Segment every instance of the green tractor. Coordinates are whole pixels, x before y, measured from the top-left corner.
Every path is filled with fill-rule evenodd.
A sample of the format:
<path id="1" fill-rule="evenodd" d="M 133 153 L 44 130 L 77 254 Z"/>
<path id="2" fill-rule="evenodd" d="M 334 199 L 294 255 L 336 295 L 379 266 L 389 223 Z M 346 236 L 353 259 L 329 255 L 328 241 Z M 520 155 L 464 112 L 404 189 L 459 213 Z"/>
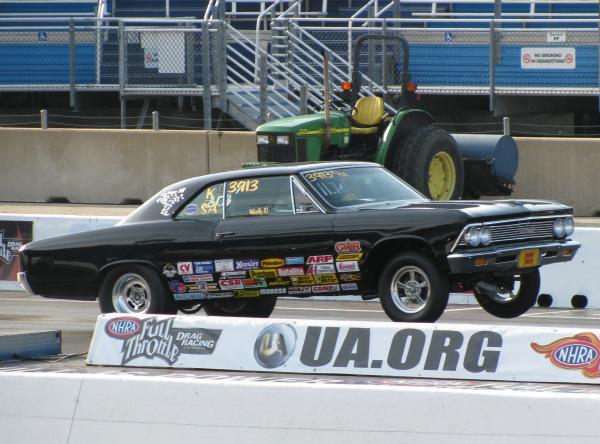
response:
<path id="1" fill-rule="evenodd" d="M 415 91 L 408 72 L 409 48 L 405 39 L 395 35 L 369 35 L 360 36 L 354 45 L 352 82 L 345 85 L 344 104 L 331 112 L 327 76 L 324 89 L 325 101 L 324 112 L 274 120 L 261 125 L 256 130 L 259 162 L 294 162 L 328 160 L 360 160 L 373 161 L 383 165 L 427 196 L 435 200 L 457 199 L 462 197 L 477 198 L 482 195 L 507 195 L 511 193 L 518 162 L 518 154 L 515 142 L 508 136 L 454 135 L 434 126 L 434 118 L 425 111 L 409 107 Z M 394 115 L 387 115 L 383 96 L 360 96 L 362 77 L 359 67 L 361 48 L 368 39 L 384 41 L 397 40 L 402 47 L 400 107 Z M 324 56 L 324 72 L 328 73 L 328 59 Z"/>

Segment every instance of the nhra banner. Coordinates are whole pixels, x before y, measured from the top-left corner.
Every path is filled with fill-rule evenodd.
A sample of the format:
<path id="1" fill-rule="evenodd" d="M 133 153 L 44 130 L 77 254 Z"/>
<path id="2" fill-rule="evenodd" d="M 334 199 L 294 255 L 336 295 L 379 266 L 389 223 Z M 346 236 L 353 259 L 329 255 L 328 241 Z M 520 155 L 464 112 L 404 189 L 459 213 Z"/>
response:
<path id="1" fill-rule="evenodd" d="M 16 281 L 19 268 L 18 252 L 21 246 L 31 242 L 33 231 L 33 222 L 29 221 L 14 221 L 0 220 L 0 281 Z"/>
<path id="2" fill-rule="evenodd" d="M 600 330 L 592 331 L 540 327 L 443 324 L 402 324 L 396 323 L 227 318 L 221 317 L 129 316 L 112 314 L 99 316 L 87 361 L 91 365 L 103 365 L 224 370 L 262 372 L 266 371 L 314 374 L 333 374 L 535 382 L 600 383 Z"/>

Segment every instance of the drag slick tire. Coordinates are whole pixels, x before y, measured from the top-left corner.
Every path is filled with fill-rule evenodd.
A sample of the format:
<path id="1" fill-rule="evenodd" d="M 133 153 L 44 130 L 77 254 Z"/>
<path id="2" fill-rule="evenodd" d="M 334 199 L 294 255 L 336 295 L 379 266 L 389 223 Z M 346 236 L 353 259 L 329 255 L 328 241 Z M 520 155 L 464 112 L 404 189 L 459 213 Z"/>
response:
<path id="1" fill-rule="evenodd" d="M 464 183 L 464 167 L 455 139 L 446 131 L 431 125 L 427 125 L 412 131 L 402 146 L 396 148 L 391 169 L 403 179 L 422 193 L 433 200 L 440 200 L 459 199 L 462 194 Z"/>
<path id="2" fill-rule="evenodd" d="M 447 304 L 449 296 L 449 283 L 441 274 L 431 259 L 424 254 L 413 252 L 397 255 L 388 263 L 379 279 L 379 293 L 380 301 L 384 310 L 391 320 L 398 322 L 434 322 L 441 316 Z"/>
<path id="3" fill-rule="evenodd" d="M 232 299 L 232 298 L 217 300 L 211 300 L 206 302 L 203 307 L 205 312 L 208 316 L 246 317 L 267 318 L 271 315 L 275 307 L 277 299 L 276 296 L 269 295 L 255 298 L 241 299 Z"/>
<path id="4" fill-rule="evenodd" d="M 484 290 L 479 287 L 475 286 L 475 296 L 478 302 L 487 313 L 499 318 L 514 318 L 523 314 L 533 307 L 536 302 L 539 293 L 540 283 L 540 276 L 539 269 L 535 269 L 534 271 L 514 276 L 510 276 L 497 282 L 497 291 Z M 519 283 L 518 290 L 515 291 L 514 284 Z"/>
<path id="5" fill-rule="evenodd" d="M 115 312 L 133 314 L 173 314 L 177 313 L 177 307 L 171 295 L 167 293 L 164 286 L 156 272 L 148 267 L 140 265 L 123 265 L 110 270 L 105 277 L 99 290 L 99 305 L 102 313 L 110 313 Z"/>

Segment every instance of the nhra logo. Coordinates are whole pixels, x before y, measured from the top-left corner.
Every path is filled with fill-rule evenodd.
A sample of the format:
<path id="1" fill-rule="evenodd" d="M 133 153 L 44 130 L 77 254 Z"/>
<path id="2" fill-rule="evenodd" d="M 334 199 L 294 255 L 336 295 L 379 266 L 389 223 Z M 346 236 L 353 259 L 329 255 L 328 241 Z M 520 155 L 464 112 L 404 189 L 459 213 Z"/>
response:
<path id="1" fill-rule="evenodd" d="M 114 338 L 121 339 L 126 339 L 140 332 L 141 328 L 141 322 L 139 319 L 131 317 L 119 317 L 111 320 L 106 324 L 105 331 L 109 336 Z"/>
<path id="2" fill-rule="evenodd" d="M 586 332 L 571 337 L 560 339 L 551 343 L 546 345 L 542 345 L 535 343 L 531 344 L 532 349 L 548 358 L 554 366 L 565 369 L 577 369 L 582 370 L 583 375 L 589 378 L 596 378 L 600 377 L 599 361 L 600 359 L 600 340 L 592 333 Z"/>

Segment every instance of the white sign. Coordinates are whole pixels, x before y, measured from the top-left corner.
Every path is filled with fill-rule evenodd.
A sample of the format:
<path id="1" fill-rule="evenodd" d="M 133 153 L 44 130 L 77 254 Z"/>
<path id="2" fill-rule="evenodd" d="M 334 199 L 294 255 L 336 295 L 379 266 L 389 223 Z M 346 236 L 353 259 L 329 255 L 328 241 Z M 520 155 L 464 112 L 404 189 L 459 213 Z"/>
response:
<path id="1" fill-rule="evenodd" d="M 573 47 L 535 47 L 533 48 L 521 48 L 521 69 L 576 69 L 576 49 Z"/>
<path id="2" fill-rule="evenodd" d="M 119 314 L 99 315 L 87 362 L 92 365 L 159 367 L 247 371 L 267 371 L 314 374 L 335 374 L 479 380 L 600 384 L 600 329 L 583 329 L 508 325 L 410 324 L 367 322 L 226 318 L 222 317 L 126 316 Z"/>
<path id="3" fill-rule="evenodd" d="M 547 32 L 547 42 L 550 43 L 562 43 L 566 42 L 566 32 L 554 32 L 550 31 L 552 32 Z"/>

